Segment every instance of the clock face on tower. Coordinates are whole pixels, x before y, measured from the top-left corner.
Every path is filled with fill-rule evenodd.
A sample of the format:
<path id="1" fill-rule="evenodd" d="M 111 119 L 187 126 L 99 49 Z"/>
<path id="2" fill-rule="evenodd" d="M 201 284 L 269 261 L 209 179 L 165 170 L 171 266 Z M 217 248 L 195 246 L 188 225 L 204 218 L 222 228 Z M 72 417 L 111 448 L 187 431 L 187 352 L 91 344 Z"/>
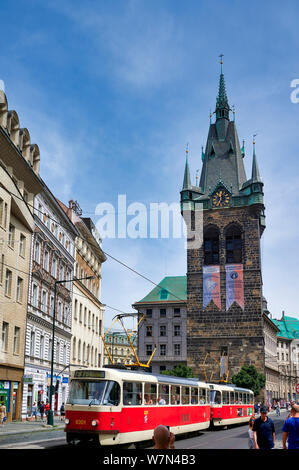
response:
<path id="1" fill-rule="evenodd" d="M 229 206 L 230 199 L 230 195 L 227 190 L 223 188 L 219 188 L 214 194 L 212 197 L 212 201 L 213 207 L 225 207 Z"/>

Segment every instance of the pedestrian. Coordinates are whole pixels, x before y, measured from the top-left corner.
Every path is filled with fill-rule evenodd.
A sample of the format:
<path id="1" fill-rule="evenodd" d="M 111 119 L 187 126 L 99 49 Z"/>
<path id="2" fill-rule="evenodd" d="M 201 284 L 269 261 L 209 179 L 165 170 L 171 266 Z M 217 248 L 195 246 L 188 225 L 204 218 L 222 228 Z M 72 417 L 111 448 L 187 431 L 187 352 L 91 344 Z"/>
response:
<path id="1" fill-rule="evenodd" d="M 159 425 L 154 429 L 154 433 L 152 438 L 155 444 L 154 449 L 175 449 L 174 444 L 175 438 L 174 434 L 170 431 L 168 427 L 163 425 Z"/>
<path id="2" fill-rule="evenodd" d="M 48 416 L 48 413 L 50 409 L 50 405 L 47 399 L 46 402 L 44 409 L 46 417 Z"/>
<path id="3" fill-rule="evenodd" d="M 249 423 L 248 436 L 248 445 L 249 449 L 254 449 L 254 445 L 253 430 L 254 418 L 250 418 Z"/>
<path id="4" fill-rule="evenodd" d="M 60 420 L 63 421 L 65 418 L 65 407 L 63 402 L 60 408 L 60 416 L 61 416 Z"/>
<path id="5" fill-rule="evenodd" d="M 276 415 L 279 416 L 280 416 L 280 406 L 279 402 L 277 402 L 276 409 Z"/>
<path id="6" fill-rule="evenodd" d="M 36 421 L 37 419 L 37 405 L 35 401 L 32 406 L 32 414 L 35 419 Z"/>
<path id="7" fill-rule="evenodd" d="M 287 449 L 286 444 L 288 440 L 288 449 L 299 449 L 299 405 L 293 403 L 290 414 L 291 416 L 287 418 L 283 426 L 282 431 L 282 437 L 283 449 Z"/>
<path id="8" fill-rule="evenodd" d="M 260 409 L 260 417 L 255 420 L 253 426 L 253 436 L 255 449 L 273 449 L 275 445 L 275 429 L 273 421 L 267 415 L 268 411 L 266 406 L 262 405 Z"/>
<path id="9" fill-rule="evenodd" d="M 4 422 L 5 423 L 7 419 L 6 412 L 6 408 L 4 402 L 2 402 L 0 408 L 0 422 L 2 426 L 4 426 Z"/>
<path id="10" fill-rule="evenodd" d="M 43 423 L 43 419 L 45 410 L 45 406 L 43 401 L 42 401 L 39 408 L 39 412 L 41 417 L 41 420 Z"/>

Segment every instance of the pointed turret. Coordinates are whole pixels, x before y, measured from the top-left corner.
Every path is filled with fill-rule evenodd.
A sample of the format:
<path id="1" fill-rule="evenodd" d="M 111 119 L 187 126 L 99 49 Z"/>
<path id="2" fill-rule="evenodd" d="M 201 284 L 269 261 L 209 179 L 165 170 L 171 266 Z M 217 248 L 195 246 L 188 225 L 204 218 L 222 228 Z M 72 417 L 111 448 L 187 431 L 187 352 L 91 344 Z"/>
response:
<path id="1" fill-rule="evenodd" d="M 186 152 L 186 159 L 184 177 L 183 186 L 183 190 L 192 188 L 191 187 L 191 182 L 189 165 L 188 158 L 188 147 L 187 145 Z"/>
<path id="2" fill-rule="evenodd" d="M 255 148 L 255 140 L 253 140 L 253 153 L 252 170 L 252 174 L 251 176 L 252 182 L 261 182 L 261 179 L 258 167 L 256 155 Z"/>

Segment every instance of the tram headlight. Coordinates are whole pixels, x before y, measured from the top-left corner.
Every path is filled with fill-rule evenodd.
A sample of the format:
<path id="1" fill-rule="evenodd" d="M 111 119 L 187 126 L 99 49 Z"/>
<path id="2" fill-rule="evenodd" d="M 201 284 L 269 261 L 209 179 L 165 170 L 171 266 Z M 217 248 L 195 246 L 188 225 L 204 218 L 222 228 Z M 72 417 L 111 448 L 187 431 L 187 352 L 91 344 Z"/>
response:
<path id="1" fill-rule="evenodd" d="M 65 424 L 69 424 L 70 422 L 71 421 L 67 418 L 65 418 Z"/>
<path id="2" fill-rule="evenodd" d="M 96 419 L 94 420 L 92 420 L 91 424 L 94 428 L 95 427 L 99 425 L 99 421 Z"/>

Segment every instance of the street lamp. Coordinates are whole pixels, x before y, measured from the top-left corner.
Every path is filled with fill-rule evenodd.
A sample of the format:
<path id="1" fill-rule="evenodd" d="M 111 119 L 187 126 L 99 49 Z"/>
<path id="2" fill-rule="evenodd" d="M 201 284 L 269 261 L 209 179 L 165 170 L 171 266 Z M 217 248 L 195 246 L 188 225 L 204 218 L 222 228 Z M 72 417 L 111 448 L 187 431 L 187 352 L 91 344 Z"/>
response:
<path id="1" fill-rule="evenodd" d="M 80 278 L 75 278 L 68 280 L 63 280 L 55 281 L 54 284 L 54 299 L 53 314 L 52 337 L 52 344 L 51 363 L 51 367 L 50 390 L 50 395 L 49 400 L 50 408 L 48 412 L 48 415 L 47 424 L 53 426 L 54 422 L 53 415 L 54 417 L 54 413 L 52 409 L 53 382 L 54 364 L 54 349 L 55 329 L 55 325 L 56 303 L 56 298 L 57 284 L 61 284 L 67 282 L 73 282 L 83 280 L 93 279 L 96 277 L 94 276 L 86 276 L 88 277 Z"/>

